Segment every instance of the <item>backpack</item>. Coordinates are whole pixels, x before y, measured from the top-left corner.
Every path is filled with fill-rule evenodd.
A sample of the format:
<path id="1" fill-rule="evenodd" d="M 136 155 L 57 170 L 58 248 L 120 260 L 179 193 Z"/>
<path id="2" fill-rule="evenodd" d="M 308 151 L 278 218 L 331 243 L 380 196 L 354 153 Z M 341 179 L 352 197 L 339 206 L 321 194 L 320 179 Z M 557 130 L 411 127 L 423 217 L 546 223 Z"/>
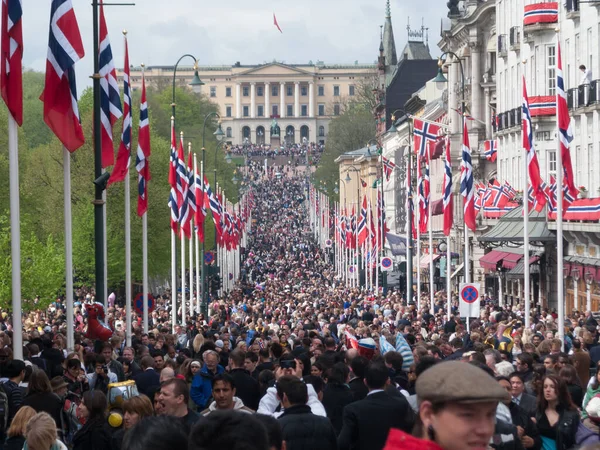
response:
<path id="1" fill-rule="evenodd" d="M 0 425 L 3 431 L 6 431 L 8 427 L 9 409 L 9 404 L 8 393 L 4 384 L 5 383 L 1 383 L 0 386 Z"/>

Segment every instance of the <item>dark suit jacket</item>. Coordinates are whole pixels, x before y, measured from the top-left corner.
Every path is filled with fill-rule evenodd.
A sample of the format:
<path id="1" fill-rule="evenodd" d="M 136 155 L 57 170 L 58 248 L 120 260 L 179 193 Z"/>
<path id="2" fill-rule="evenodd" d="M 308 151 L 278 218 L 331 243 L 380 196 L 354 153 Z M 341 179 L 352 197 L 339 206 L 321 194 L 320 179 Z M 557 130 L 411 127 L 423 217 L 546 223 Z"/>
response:
<path id="1" fill-rule="evenodd" d="M 134 377 L 134 380 L 137 386 L 139 393 L 143 394 L 147 396 L 152 399 L 154 393 L 159 386 L 160 388 L 160 375 L 153 369 L 148 369 Z"/>
<path id="2" fill-rule="evenodd" d="M 535 417 L 536 413 L 536 409 L 537 401 L 536 397 L 525 393 L 523 393 L 519 404 L 520 408 L 530 417 Z"/>
<path id="3" fill-rule="evenodd" d="M 394 427 L 410 434 L 416 417 L 404 396 L 391 396 L 384 392 L 378 392 L 367 396 L 365 399 L 347 405 L 344 409 L 342 429 L 338 438 L 339 450 L 382 450 L 384 446 L 390 429 Z"/>

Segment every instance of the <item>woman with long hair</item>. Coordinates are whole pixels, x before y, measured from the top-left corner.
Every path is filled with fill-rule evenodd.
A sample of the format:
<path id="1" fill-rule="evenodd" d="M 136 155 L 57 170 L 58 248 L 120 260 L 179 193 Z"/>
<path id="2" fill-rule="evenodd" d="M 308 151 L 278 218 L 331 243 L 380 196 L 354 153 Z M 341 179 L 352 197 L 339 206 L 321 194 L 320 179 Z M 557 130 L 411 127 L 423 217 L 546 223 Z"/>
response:
<path id="1" fill-rule="evenodd" d="M 82 402 L 79 407 L 81 416 L 86 422 L 81 429 L 77 431 L 73 439 L 73 450 L 112 450 L 112 437 L 106 419 L 107 399 L 102 391 L 96 390 L 88 391 L 83 394 Z"/>
<path id="2" fill-rule="evenodd" d="M 28 406 L 23 406 L 18 411 L 12 421 L 7 433 L 7 437 L 2 450 L 22 450 L 25 442 L 27 425 L 32 418 L 36 415 L 36 411 L 32 408 Z"/>
<path id="3" fill-rule="evenodd" d="M 581 386 L 580 386 L 576 369 L 570 364 L 567 364 L 559 370 L 559 376 L 566 384 L 569 393 L 573 402 L 577 408 L 581 407 L 583 400 L 584 392 Z"/>
<path id="4" fill-rule="evenodd" d="M 541 436 L 544 450 L 566 450 L 570 449 L 575 445 L 577 432 L 580 421 L 578 412 L 576 407 L 573 403 L 568 391 L 566 384 L 562 379 L 552 374 L 547 374 L 542 381 L 542 389 L 538 394 L 536 420 L 537 426 Z"/>
<path id="5" fill-rule="evenodd" d="M 26 395 L 23 401 L 23 405 L 30 406 L 37 412 L 46 412 L 54 419 L 58 429 L 62 429 L 62 420 L 61 416 L 62 406 L 62 401 L 59 396 L 53 393 L 51 384 L 45 372 L 41 369 L 35 368 L 32 373 L 29 382 Z"/>
<path id="6" fill-rule="evenodd" d="M 153 416 L 154 412 L 152 403 L 148 397 L 142 394 L 141 395 L 130 398 L 124 401 L 123 408 L 124 418 L 123 427 L 113 434 L 112 440 L 113 450 L 121 450 L 124 437 L 128 431 L 144 418 Z"/>

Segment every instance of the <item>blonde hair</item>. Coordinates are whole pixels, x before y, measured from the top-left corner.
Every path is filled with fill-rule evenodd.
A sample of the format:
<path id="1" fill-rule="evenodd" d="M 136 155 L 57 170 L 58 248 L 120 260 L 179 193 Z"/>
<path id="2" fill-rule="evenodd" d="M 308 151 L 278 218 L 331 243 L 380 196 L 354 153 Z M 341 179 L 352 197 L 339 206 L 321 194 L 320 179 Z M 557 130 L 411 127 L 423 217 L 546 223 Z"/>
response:
<path id="1" fill-rule="evenodd" d="M 201 332 L 194 337 L 193 343 L 192 345 L 195 353 L 199 353 L 199 352 L 205 341 L 205 339 Z"/>
<path id="2" fill-rule="evenodd" d="M 56 424 L 53 418 L 46 412 L 41 412 L 34 415 L 28 423 L 26 429 L 26 442 L 29 450 L 48 450 L 53 445 L 57 438 Z"/>
<path id="3" fill-rule="evenodd" d="M 9 428 L 7 432 L 8 437 L 25 436 L 26 432 L 27 425 L 31 418 L 36 415 L 36 411 L 32 408 L 28 406 L 22 406 L 16 414 L 13 419 Z"/>

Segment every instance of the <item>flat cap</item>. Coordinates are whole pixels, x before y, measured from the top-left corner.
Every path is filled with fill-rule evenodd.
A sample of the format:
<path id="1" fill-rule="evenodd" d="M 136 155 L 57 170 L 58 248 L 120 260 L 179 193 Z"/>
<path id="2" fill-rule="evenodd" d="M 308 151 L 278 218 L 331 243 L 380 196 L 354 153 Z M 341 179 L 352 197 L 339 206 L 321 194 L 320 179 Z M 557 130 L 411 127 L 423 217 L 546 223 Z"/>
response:
<path id="1" fill-rule="evenodd" d="M 456 361 L 450 361 L 437 364 L 424 371 L 416 381 L 416 393 L 419 404 L 425 400 L 435 403 L 441 403 L 454 402 L 462 403 L 505 402 L 509 401 L 510 397 L 507 391 L 499 385 L 497 381 L 482 369 L 468 363 Z"/>

